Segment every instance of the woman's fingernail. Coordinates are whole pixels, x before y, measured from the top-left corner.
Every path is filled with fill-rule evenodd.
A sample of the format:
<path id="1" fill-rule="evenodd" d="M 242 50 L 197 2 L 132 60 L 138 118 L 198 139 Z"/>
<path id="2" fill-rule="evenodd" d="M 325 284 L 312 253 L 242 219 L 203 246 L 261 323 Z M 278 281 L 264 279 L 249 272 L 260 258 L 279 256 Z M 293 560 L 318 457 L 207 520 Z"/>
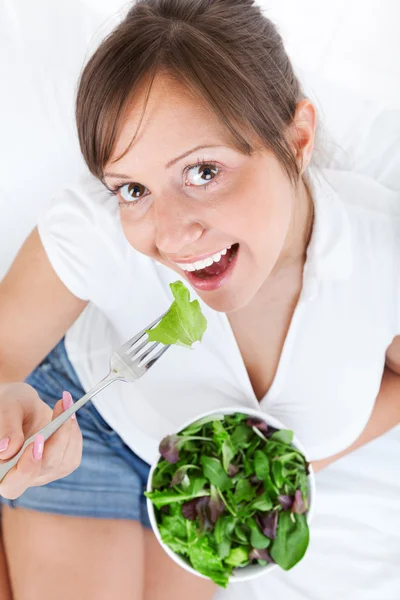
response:
<path id="1" fill-rule="evenodd" d="M 39 434 L 35 437 L 33 447 L 33 456 L 36 460 L 40 460 L 42 458 L 44 447 L 44 436 L 41 434 Z"/>
<path id="2" fill-rule="evenodd" d="M 64 411 L 71 407 L 74 404 L 73 401 L 72 397 L 70 393 L 66 391 L 64 391 L 62 396 L 63 406 Z M 76 416 L 74 412 L 71 416 L 72 419 L 76 419 Z"/>
<path id="3" fill-rule="evenodd" d="M 10 438 L 8 437 L 4 438 L 0 441 L 0 452 L 1 452 L 5 451 L 8 447 L 10 440 Z"/>

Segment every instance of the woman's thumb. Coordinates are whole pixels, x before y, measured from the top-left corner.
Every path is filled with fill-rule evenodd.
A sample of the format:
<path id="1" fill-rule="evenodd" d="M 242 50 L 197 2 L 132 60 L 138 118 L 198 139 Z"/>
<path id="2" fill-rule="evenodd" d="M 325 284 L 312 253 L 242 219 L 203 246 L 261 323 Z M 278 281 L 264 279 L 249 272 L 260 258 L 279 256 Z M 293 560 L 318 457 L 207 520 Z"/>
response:
<path id="1" fill-rule="evenodd" d="M 69 408 L 74 404 L 72 397 L 70 393 L 66 391 L 64 391 L 62 397 L 62 399 L 58 401 L 54 407 L 52 420 L 53 420 Z M 71 417 L 72 419 L 76 419 L 76 417 L 74 413 Z"/>

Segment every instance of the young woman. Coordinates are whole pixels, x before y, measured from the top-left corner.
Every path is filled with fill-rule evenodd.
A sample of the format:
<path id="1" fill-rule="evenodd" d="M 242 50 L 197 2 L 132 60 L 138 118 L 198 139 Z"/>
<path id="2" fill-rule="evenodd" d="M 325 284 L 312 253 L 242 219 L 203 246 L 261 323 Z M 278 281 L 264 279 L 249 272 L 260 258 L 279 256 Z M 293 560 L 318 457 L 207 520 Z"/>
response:
<path id="1" fill-rule="evenodd" d="M 124 599 L 212 598 L 216 586 L 179 569 L 160 548 L 150 528 L 142 491 L 161 436 L 174 431 L 184 420 L 208 409 L 228 405 L 259 407 L 297 431 L 317 470 L 398 424 L 400 411 L 399 199 L 367 178 L 312 166 L 317 121 L 315 108 L 302 91 L 275 27 L 250 0 L 143 0 L 136 3 L 123 21 L 92 56 L 82 75 L 77 96 L 77 121 L 81 150 L 92 175 L 57 198 L 24 245 L 0 287 L 0 446 L 2 460 L 15 455 L 23 440 L 69 406 L 106 373 L 110 352 L 167 308 L 171 300 L 168 284 L 180 277 L 203 302 L 209 328 L 195 353 L 173 347 L 150 373 L 134 385 L 113 384 L 44 444 L 39 437 L 0 485 L 3 502 L 3 540 L 13 596 L 16 600 Z"/>

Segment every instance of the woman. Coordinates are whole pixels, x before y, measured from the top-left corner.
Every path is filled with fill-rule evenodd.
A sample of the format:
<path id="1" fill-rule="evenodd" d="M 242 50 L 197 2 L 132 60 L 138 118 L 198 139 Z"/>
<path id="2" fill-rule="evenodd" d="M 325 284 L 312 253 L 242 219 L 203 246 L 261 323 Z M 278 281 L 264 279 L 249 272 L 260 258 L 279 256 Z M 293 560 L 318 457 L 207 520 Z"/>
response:
<path id="1" fill-rule="evenodd" d="M 400 365 L 399 255 L 400 214 L 395 199 L 367 179 L 329 170 L 320 174 L 311 165 L 317 128 L 315 108 L 302 91 L 276 29 L 251 0 L 145 0 L 134 5 L 122 24 L 103 42 L 82 73 L 77 99 L 77 125 L 82 152 L 92 176 L 59 196 L 27 240 L 0 287 L 0 444 L 2 460 L 15 454 L 23 440 L 69 406 L 106 373 L 110 352 L 166 309 L 170 301 L 168 284 L 180 277 L 202 301 L 209 325 L 203 343 L 192 353 L 172 348 L 150 374 L 132 386 L 114 384 L 45 443 L 38 437 L 0 486 L 3 503 L 3 539 L 14 599 L 127 598 L 212 598 L 216 586 L 177 568 L 159 547 L 150 529 L 142 491 L 159 439 L 202 411 L 224 405 L 255 406 L 272 413 L 297 432 L 318 469 L 399 423 Z"/>

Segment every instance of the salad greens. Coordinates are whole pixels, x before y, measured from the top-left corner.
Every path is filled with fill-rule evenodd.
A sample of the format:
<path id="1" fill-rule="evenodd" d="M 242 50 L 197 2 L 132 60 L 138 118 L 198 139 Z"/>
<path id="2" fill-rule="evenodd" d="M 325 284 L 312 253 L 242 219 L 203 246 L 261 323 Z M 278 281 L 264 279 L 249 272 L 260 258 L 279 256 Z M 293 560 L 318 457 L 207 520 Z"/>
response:
<path id="1" fill-rule="evenodd" d="M 197 341 L 200 342 L 207 327 L 207 323 L 206 319 L 202 313 L 199 301 L 197 300 L 190 302 L 190 295 L 189 291 L 181 281 L 169 284 L 175 299 L 166 315 L 161 320 L 156 327 L 146 331 L 149 341 L 157 341 L 167 345 L 175 344 L 191 348 L 192 344 Z"/>
<path id="2" fill-rule="evenodd" d="M 292 568 L 305 554 L 309 541 L 309 531 L 306 516 L 308 508 L 308 464 L 303 454 L 292 445 L 293 432 L 286 430 L 276 430 L 262 421 L 241 413 L 228 415 L 211 415 L 191 424 L 178 434 L 167 436 L 160 444 L 160 459 L 153 475 L 151 492 L 144 493 L 154 504 L 156 518 L 162 540 L 175 552 L 188 561 L 193 568 L 225 588 L 233 569 L 253 564 L 276 563 L 286 570 Z"/>

